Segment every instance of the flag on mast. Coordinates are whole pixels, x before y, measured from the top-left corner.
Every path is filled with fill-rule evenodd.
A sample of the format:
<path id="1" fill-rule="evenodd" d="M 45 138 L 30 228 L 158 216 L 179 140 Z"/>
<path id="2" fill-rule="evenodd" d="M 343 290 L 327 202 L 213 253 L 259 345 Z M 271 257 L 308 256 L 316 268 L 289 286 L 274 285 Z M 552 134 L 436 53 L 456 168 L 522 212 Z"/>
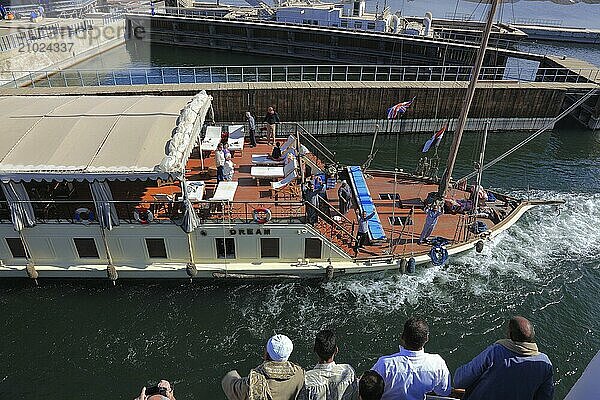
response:
<path id="1" fill-rule="evenodd" d="M 424 145 L 422 151 L 424 153 L 428 152 L 432 145 L 438 146 L 447 128 L 447 125 L 445 125 L 432 136 Z"/>
<path id="2" fill-rule="evenodd" d="M 395 119 L 397 116 L 402 114 L 406 112 L 407 110 L 415 100 L 416 96 L 412 98 L 412 100 L 404 102 L 399 103 L 391 107 L 387 110 L 387 118 L 390 119 Z"/>

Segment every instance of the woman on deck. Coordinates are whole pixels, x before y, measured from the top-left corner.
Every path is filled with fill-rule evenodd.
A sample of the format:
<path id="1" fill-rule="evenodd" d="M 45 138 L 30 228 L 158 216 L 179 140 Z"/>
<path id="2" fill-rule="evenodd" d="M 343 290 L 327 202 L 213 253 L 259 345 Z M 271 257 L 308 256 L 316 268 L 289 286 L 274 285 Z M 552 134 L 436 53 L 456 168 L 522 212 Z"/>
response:
<path id="1" fill-rule="evenodd" d="M 227 154 L 225 157 L 225 162 L 223 168 L 223 170 L 224 180 L 228 181 L 232 181 L 233 180 L 234 170 L 234 165 L 231 159 L 231 155 Z"/>
<path id="2" fill-rule="evenodd" d="M 345 180 L 343 180 L 338 190 L 338 194 L 339 210 L 342 215 L 347 214 L 352 204 L 352 197 L 349 186 Z"/>

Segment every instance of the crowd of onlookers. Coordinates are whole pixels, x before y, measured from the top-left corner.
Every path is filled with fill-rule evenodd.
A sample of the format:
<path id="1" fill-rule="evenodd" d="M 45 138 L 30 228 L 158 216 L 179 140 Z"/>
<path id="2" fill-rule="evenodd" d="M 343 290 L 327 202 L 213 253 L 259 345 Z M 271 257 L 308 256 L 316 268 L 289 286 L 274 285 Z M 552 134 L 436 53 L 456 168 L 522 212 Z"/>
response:
<path id="1" fill-rule="evenodd" d="M 350 365 L 335 363 L 339 350 L 334 331 L 328 330 L 321 331 L 315 336 L 314 351 L 320 362 L 308 371 L 288 360 L 293 350 L 293 343 L 287 336 L 280 334 L 273 335 L 266 343 L 263 362 L 242 378 L 236 370 L 228 372 L 222 380 L 223 391 L 229 400 L 418 400 L 424 400 L 427 394 L 456 397 L 472 400 L 551 400 L 554 394 L 552 364 L 546 355 L 538 351 L 533 324 L 524 317 L 518 316 L 509 319 L 507 338 L 499 340 L 485 349 L 472 360 L 455 371 L 453 380 L 444 360 L 440 355 L 425 353 L 424 348 L 429 339 L 429 326 L 423 318 L 413 317 L 406 321 L 401 335 L 399 352 L 380 357 L 371 368 L 358 376 Z M 174 400 L 173 391 L 168 381 L 162 381 L 158 386 L 151 389 L 151 394 L 143 390 L 138 400 Z"/>

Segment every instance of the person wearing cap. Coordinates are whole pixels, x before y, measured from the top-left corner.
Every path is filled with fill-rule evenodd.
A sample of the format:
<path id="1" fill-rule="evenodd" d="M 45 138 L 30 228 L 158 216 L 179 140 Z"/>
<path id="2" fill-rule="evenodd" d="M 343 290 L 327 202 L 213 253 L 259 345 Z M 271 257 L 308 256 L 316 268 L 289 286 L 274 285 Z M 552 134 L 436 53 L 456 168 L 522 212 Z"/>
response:
<path id="1" fill-rule="evenodd" d="M 299 366 L 287 360 L 293 351 L 293 343 L 286 335 L 276 334 L 268 340 L 264 354 L 264 362 L 250 371 L 248 377 L 241 377 L 235 369 L 225 375 L 221 382 L 223 390 L 229 400 L 295 400 L 303 386 L 305 375 L 304 370 Z"/>
<path id="2" fill-rule="evenodd" d="M 355 398 L 357 390 L 357 383 L 354 369 L 348 364 L 338 364 L 334 361 L 334 357 L 338 354 L 339 349 L 336 343 L 336 337 L 334 332 L 330 330 L 322 330 L 316 334 L 313 350 L 318 357 L 319 361 L 312 370 L 306 371 L 305 378 L 305 384 L 300 396 L 301 400 L 350 400 Z"/>

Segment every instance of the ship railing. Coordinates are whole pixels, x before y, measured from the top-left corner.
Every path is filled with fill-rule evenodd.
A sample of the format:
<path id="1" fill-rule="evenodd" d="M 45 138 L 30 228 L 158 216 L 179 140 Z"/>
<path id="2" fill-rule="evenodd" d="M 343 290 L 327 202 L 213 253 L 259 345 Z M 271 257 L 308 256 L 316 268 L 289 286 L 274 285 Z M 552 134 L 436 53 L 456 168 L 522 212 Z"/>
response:
<path id="1" fill-rule="evenodd" d="M 304 202 L 307 214 L 307 223 L 313 223 L 315 228 L 329 240 L 333 243 L 341 247 L 346 251 L 350 248 L 354 248 L 356 243 L 355 224 L 340 213 L 330 204 L 321 198 L 318 207 L 308 202 Z M 310 218 L 311 210 L 317 218 Z"/>
<path id="2" fill-rule="evenodd" d="M 44 9 L 45 16 L 52 17 L 66 18 L 79 17 L 83 16 L 86 12 L 92 10 L 97 0 L 67 0 L 65 1 L 48 1 L 44 3 L 40 2 L 39 3 L 16 5 L 10 5 L 5 8 L 10 11 L 16 14 L 17 18 L 22 17 L 28 18 L 30 13 L 38 10 L 41 5 Z"/>
<path id="3" fill-rule="evenodd" d="M 237 201 L 225 202 L 205 200 L 191 202 L 198 218 L 203 223 L 255 223 L 255 209 L 268 209 L 271 214 L 271 221 L 281 223 L 304 223 L 306 216 L 306 211 L 303 203 L 292 199 L 274 201 L 269 199 L 265 201 Z M 166 202 L 134 200 L 123 201 L 119 200 L 110 201 L 115 205 L 120 224 L 140 224 L 142 220 L 148 224 L 171 223 L 179 224 L 183 216 L 184 207 L 182 199 Z M 97 212 L 92 200 L 30 200 L 37 224 L 58 223 L 73 223 L 98 224 Z M 10 209 L 7 201 L 0 201 L 0 223 L 11 223 Z M 149 219 L 148 210 L 152 215 Z"/>
<path id="4" fill-rule="evenodd" d="M 283 138 L 292 135 L 300 139 L 300 144 L 306 146 L 312 155 L 316 157 L 315 162 L 323 162 L 331 164 L 335 164 L 335 153 L 330 150 L 300 123 L 294 122 L 281 122 L 278 127 L 277 132 L 278 137 Z"/>
<path id="5" fill-rule="evenodd" d="M 405 66 L 383 65 L 275 65 L 273 66 L 228 66 L 131 68 L 123 70 L 88 70 L 84 69 L 72 70 L 18 70 L 0 73 L 0 84 L 13 87 L 88 87 L 111 86 L 162 85 L 234 83 L 313 82 L 386 82 L 469 81 L 473 67 L 465 66 Z M 572 69 L 562 67 L 542 68 L 510 67 L 482 67 L 479 80 L 498 81 L 541 82 L 564 83 L 587 83 L 600 81 L 600 68 Z M 9 41 L 6 45 L 10 47 L 15 44 Z"/>
<path id="6" fill-rule="evenodd" d="M 511 20 L 511 24 L 522 25 L 550 26 L 551 27 L 559 27 L 563 25 L 564 21 L 560 19 L 555 19 L 533 18 L 516 18 Z"/>

